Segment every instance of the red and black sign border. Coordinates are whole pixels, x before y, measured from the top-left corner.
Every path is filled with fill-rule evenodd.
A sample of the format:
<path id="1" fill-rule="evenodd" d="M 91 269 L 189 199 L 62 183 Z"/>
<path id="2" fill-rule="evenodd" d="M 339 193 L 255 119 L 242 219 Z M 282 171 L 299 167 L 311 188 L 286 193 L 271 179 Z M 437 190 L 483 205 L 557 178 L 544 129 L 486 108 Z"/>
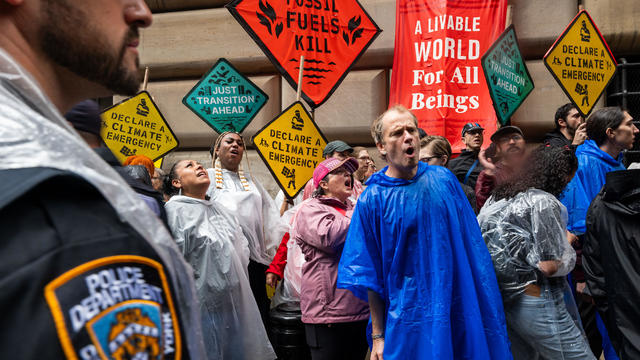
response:
<path id="1" fill-rule="evenodd" d="M 288 72 L 281 66 L 279 62 L 267 46 L 262 41 L 258 35 L 253 30 L 235 8 L 237 6 L 245 0 L 235 0 L 224 6 L 245 30 L 264 53 L 271 62 L 292 87 L 293 89 L 297 89 L 296 80 L 288 74 Z M 305 94 L 304 87 L 301 92 L 301 97 L 314 109 L 325 103 L 331 96 L 351 70 L 356 63 L 382 31 L 379 27 L 363 7 L 358 0 L 354 0 L 376 29 L 376 32 L 349 65 L 322 101 L 316 104 L 310 97 Z"/>
<path id="2" fill-rule="evenodd" d="M 556 40 L 543 57 L 543 62 L 545 66 L 554 78 L 568 98 L 575 106 L 578 112 L 586 119 L 587 117 L 593 110 L 605 91 L 603 91 L 597 97 L 588 113 L 583 113 L 577 103 L 575 102 L 570 94 L 548 64 L 547 59 L 549 55 L 556 47 L 559 43 L 567 34 L 570 28 L 575 24 L 582 13 L 585 13 L 595 30 L 598 36 L 603 43 L 606 49 L 614 63 L 614 72 L 613 74 L 605 86 L 605 90 L 614 78 L 617 72 L 617 62 L 614 56 L 596 24 L 586 10 L 581 10 L 572 20 L 562 33 Z"/>
<path id="3" fill-rule="evenodd" d="M 178 138 L 171 127 L 169 123 L 164 116 L 148 91 L 144 90 L 136 94 L 136 95 L 123 100 L 101 111 L 100 115 L 101 115 L 110 110 L 144 93 L 146 94 L 151 102 L 157 110 L 160 116 L 166 125 L 167 128 L 173 136 L 176 141 L 176 146 L 163 153 L 157 157 L 151 160 L 154 162 L 162 158 L 169 153 L 179 147 L 180 143 Z"/>
<path id="4" fill-rule="evenodd" d="M 209 75 L 221 62 L 225 64 L 231 68 L 259 91 L 259 93 L 265 97 L 265 101 L 263 103 L 249 120 L 242 128 L 238 130 L 233 130 L 240 134 L 246 129 L 246 128 L 253 120 L 267 103 L 270 97 L 258 86 L 246 76 L 243 74 L 226 59 L 224 58 L 219 58 L 217 62 L 207 71 L 195 85 L 195 86 L 190 89 L 182 99 L 182 104 L 199 117 L 204 122 L 216 132 L 220 134 L 225 131 L 219 131 L 223 129 L 218 129 L 211 124 L 203 117 L 199 113 L 192 110 L 187 104 L 186 100 L 191 93 L 200 86 L 202 82 L 206 80 Z"/>
<path id="5" fill-rule="evenodd" d="M 283 184 L 281 184 L 277 175 L 269 165 L 269 163 L 259 147 L 255 143 L 253 139 L 267 129 L 270 125 L 280 118 L 286 112 L 297 104 L 300 104 L 307 117 L 311 120 L 311 123 L 316 129 L 325 143 L 328 143 L 327 139 L 320 129 L 316 123 L 314 119 L 309 113 L 304 105 L 300 101 L 296 101 L 284 110 L 279 113 L 278 115 L 266 124 L 251 137 L 251 141 L 256 149 L 256 151 L 265 164 L 267 168 L 280 188 L 283 192 L 286 197 L 292 199 L 298 196 L 299 192 L 303 190 L 304 186 L 298 189 L 295 194 L 290 198 Z"/>
<path id="6" fill-rule="evenodd" d="M 488 75 L 484 65 L 485 60 L 488 56 L 508 34 L 512 30 L 516 43 L 516 48 L 517 48 L 522 62 L 529 80 L 532 86 L 531 90 L 523 97 L 521 102 L 511 114 L 512 116 L 518 108 L 522 105 L 527 97 L 533 92 L 535 85 L 532 76 L 531 76 L 521 51 L 517 35 L 513 24 L 510 24 L 505 30 L 494 42 L 487 50 L 481 59 L 481 65 L 492 102 L 493 107 L 497 117 L 503 126 L 509 123 L 511 116 L 503 120 L 500 112 L 496 104 L 496 100 L 493 93 L 489 87 Z"/>

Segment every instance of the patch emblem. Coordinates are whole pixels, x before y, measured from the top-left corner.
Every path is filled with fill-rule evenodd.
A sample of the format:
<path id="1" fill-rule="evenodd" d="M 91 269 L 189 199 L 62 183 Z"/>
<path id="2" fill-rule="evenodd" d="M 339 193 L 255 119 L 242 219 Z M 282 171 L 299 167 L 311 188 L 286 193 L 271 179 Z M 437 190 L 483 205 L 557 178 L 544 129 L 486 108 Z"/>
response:
<path id="1" fill-rule="evenodd" d="M 52 313 L 60 341 L 68 359 L 99 359 L 164 360 L 181 358 L 181 347 L 180 332 L 177 319 L 165 274 L 162 265 L 153 260 L 138 256 L 112 256 L 91 261 L 68 271 L 51 282 L 45 288 L 45 296 Z"/>

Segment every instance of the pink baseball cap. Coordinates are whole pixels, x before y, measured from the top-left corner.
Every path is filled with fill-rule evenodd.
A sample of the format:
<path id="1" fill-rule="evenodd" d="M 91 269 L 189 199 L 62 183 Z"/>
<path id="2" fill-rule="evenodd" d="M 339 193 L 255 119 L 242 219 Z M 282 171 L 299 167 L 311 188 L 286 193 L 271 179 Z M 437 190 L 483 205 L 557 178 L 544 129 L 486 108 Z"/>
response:
<path id="1" fill-rule="evenodd" d="M 317 166 L 313 173 L 313 184 L 315 189 L 317 189 L 319 185 L 320 181 L 324 179 L 326 175 L 335 170 L 343 166 L 351 175 L 359 168 L 358 162 L 355 158 L 349 157 L 348 159 L 342 160 L 335 158 L 330 158 L 323 161 Z"/>

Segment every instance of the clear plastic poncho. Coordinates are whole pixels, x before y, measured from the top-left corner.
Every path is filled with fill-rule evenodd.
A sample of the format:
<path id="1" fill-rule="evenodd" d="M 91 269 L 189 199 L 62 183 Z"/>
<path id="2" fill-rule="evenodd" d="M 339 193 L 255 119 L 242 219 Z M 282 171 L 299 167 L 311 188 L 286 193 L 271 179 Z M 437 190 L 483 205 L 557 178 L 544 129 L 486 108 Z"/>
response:
<path id="1" fill-rule="evenodd" d="M 279 282 L 274 295 L 271 301 L 271 309 L 282 306 L 288 309 L 300 309 L 300 296 L 301 286 L 302 268 L 306 261 L 300 247 L 292 236 L 287 243 L 287 263 L 283 275 L 283 279 Z M 282 223 L 288 224 L 286 232 L 290 232 L 293 226 L 297 212 L 306 201 L 304 201 L 289 209 L 282 214 Z"/>
<path id="2" fill-rule="evenodd" d="M 508 302 L 524 292 L 527 285 L 541 282 L 544 277 L 539 268 L 540 261 L 557 261 L 558 269 L 552 276 L 557 277 L 566 276 L 575 266 L 576 254 L 566 238 L 567 210 L 553 195 L 537 189 L 530 189 L 510 199 L 502 199 L 496 202 L 492 196 L 478 214 L 478 221 L 484 238 L 492 258 L 501 292 L 505 301 Z"/>
<path id="3" fill-rule="evenodd" d="M 258 308 L 252 294 L 246 269 L 249 261 L 249 251 L 247 241 L 241 231 L 237 220 L 223 208 L 212 201 L 202 200 L 185 196 L 174 196 L 165 204 L 169 226 L 186 259 L 193 266 L 197 293 L 200 301 L 203 333 L 208 359 L 235 359 L 240 360 L 267 359 L 271 360 L 276 358 L 264 328 Z"/>
<path id="4" fill-rule="evenodd" d="M 234 215 L 239 221 L 243 231 L 249 243 L 250 259 L 264 265 L 269 265 L 275 256 L 278 247 L 286 230 L 286 225 L 281 222 L 279 209 L 263 186 L 249 176 L 245 175 L 249 185 L 249 191 L 245 190 L 237 173 L 222 168 L 222 175 L 223 185 L 221 189 L 216 187 L 215 174 L 215 169 L 207 169 L 211 184 L 207 192 L 210 199 L 220 203 Z"/>
<path id="5" fill-rule="evenodd" d="M 13 59 L 0 47 L 0 169 L 15 169 L 31 167 L 49 167 L 71 172 L 86 180 L 98 189 L 114 208 L 122 221 L 131 225 L 153 248 L 162 260 L 174 287 L 177 304 L 180 309 L 184 342 L 192 358 L 204 358 L 204 351 L 196 298 L 191 268 L 185 261 L 172 238 L 158 218 L 117 173 L 90 148 L 71 127 L 33 78 Z"/>

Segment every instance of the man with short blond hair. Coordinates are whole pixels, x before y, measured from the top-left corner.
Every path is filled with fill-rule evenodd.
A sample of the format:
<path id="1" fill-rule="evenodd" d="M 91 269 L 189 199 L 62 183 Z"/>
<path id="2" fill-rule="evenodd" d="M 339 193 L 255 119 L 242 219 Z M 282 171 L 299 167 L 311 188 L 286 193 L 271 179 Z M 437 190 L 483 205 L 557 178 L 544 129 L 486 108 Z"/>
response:
<path id="1" fill-rule="evenodd" d="M 484 243 L 474 214 L 455 177 L 448 169 L 419 162 L 419 138 L 416 118 L 408 109 L 395 105 L 372 123 L 371 132 L 379 151 L 389 165 L 371 176 L 367 187 L 360 197 L 353 216 L 338 270 L 338 287 L 350 290 L 358 297 L 369 301 L 372 323 L 371 360 L 416 359 L 511 359 L 502 303 L 490 256 Z"/>

